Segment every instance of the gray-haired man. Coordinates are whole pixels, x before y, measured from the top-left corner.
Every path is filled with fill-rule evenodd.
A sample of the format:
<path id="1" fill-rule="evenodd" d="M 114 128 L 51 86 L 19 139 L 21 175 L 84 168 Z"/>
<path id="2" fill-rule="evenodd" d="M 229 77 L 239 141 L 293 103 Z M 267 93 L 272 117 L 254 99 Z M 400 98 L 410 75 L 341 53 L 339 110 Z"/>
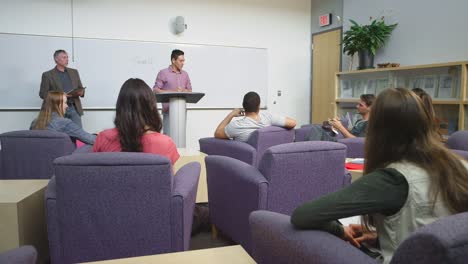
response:
<path id="1" fill-rule="evenodd" d="M 66 93 L 74 89 L 83 87 L 78 71 L 76 69 L 68 68 L 68 53 L 64 50 L 56 50 L 53 55 L 56 65 L 53 69 L 43 73 L 40 87 L 39 96 L 44 100 L 49 91 L 60 91 Z M 80 97 L 84 97 L 84 90 L 80 91 L 72 96 L 67 94 L 67 102 L 68 106 L 65 117 L 70 119 L 82 128 L 81 116 L 83 113 Z"/>

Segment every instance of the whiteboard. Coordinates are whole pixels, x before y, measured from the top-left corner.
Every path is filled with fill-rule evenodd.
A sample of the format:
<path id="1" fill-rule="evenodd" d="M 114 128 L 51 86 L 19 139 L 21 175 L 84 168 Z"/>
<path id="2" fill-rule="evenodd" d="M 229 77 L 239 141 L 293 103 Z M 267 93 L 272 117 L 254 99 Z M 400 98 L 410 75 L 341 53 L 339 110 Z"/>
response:
<path id="1" fill-rule="evenodd" d="M 184 70 L 188 72 L 192 83 L 193 91 L 202 92 L 206 94 L 196 105 L 189 104 L 187 108 L 228 108 L 241 107 L 243 95 L 252 90 L 259 94 L 262 100 L 262 107 L 266 106 L 268 85 L 268 73 L 267 49 L 261 48 L 250 48 L 153 42 L 80 38 L 42 36 L 7 34 L 0 34 L 0 95 L 0 109 L 21 109 L 38 108 L 41 104 L 41 100 L 38 95 L 42 73 L 54 67 L 52 55 L 56 49 L 65 49 L 69 54 L 70 60 L 69 67 L 78 69 L 83 85 L 87 87 L 85 97 L 82 101 L 85 109 L 100 108 L 114 108 L 119 91 L 123 82 L 129 78 L 141 78 L 152 88 L 159 70 L 169 67 L 170 62 L 170 54 L 173 49 L 180 49 L 184 51 L 186 60 Z"/>

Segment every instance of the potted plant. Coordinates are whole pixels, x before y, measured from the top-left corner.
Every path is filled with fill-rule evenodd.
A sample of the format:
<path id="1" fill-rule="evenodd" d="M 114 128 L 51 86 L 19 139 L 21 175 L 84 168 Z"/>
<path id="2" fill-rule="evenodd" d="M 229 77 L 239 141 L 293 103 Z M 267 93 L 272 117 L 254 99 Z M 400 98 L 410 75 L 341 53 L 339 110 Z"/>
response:
<path id="1" fill-rule="evenodd" d="M 374 58 L 376 51 L 384 45 L 397 25 L 398 24 L 391 24 L 389 25 L 385 24 L 384 17 L 377 19 L 371 19 L 371 23 L 368 25 L 361 25 L 353 20 L 349 20 L 352 24 L 351 28 L 344 33 L 343 43 L 344 47 L 343 52 L 349 55 L 353 58 L 354 54 L 358 52 L 359 62 L 358 70 L 372 68 L 374 68 Z"/>

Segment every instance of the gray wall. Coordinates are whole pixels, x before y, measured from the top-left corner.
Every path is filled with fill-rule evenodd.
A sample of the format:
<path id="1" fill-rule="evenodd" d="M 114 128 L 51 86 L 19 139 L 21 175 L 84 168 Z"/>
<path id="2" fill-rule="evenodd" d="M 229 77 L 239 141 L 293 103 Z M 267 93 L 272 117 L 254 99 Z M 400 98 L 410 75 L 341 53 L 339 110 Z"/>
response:
<path id="1" fill-rule="evenodd" d="M 350 27 L 349 19 L 355 20 L 359 23 L 368 23 L 370 16 L 376 17 L 384 15 L 387 22 L 392 23 L 397 22 L 398 24 L 386 46 L 377 53 L 374 63 L 387 62 L 396 62 L 402 65 L 413 65 L 468 60 L 468 35 L 467 31 L 468 21 L 468 0 L 449 0 L 445 1 L 437 0 L 345 0 L 343 12 L 344 22 L 343 26 L 345 31 Z M 343 55 L 343 70 L 348 70 L 349 57 Z"/>
<path id="2" fill-rule="evenodd" d="M 311 30 L 312 34 L 342 26 L 343 10 L 343 0 L 311 0 Z M 332 23 L 330 26 L 320 27 L 319 24 L 319 16 L 329 13 L 333 14 L 332 15 Z M 337 18 L 338 15 L 340 19 Z"/>

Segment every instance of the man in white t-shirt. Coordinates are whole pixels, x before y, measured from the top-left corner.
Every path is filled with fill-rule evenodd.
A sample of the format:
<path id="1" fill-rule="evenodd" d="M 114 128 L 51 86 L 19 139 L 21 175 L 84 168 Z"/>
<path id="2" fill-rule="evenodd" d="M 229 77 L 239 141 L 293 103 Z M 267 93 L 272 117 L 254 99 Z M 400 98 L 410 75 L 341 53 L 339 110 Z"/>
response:
<path id="1" fill-rule="evenodd" d="M 288 117 L 277 115 L 264 111 L 260 113 L 260 98 L 258 94 L 254 92 L 248 92 L 243 99 L 243 106 L 244 110 L 236 108 L 219 124 L 215 132 L 215 138 L 226 139 L 232 139 L 243 142 L 247 142 L 248 138 L 250 137 L 251 133 L 260 128 L 271 126 L 276 126 L 291 129 L 296 126 L 296 121 Z M 232 120 L 235 117 L 243 117 L 244 117 Z"/>

